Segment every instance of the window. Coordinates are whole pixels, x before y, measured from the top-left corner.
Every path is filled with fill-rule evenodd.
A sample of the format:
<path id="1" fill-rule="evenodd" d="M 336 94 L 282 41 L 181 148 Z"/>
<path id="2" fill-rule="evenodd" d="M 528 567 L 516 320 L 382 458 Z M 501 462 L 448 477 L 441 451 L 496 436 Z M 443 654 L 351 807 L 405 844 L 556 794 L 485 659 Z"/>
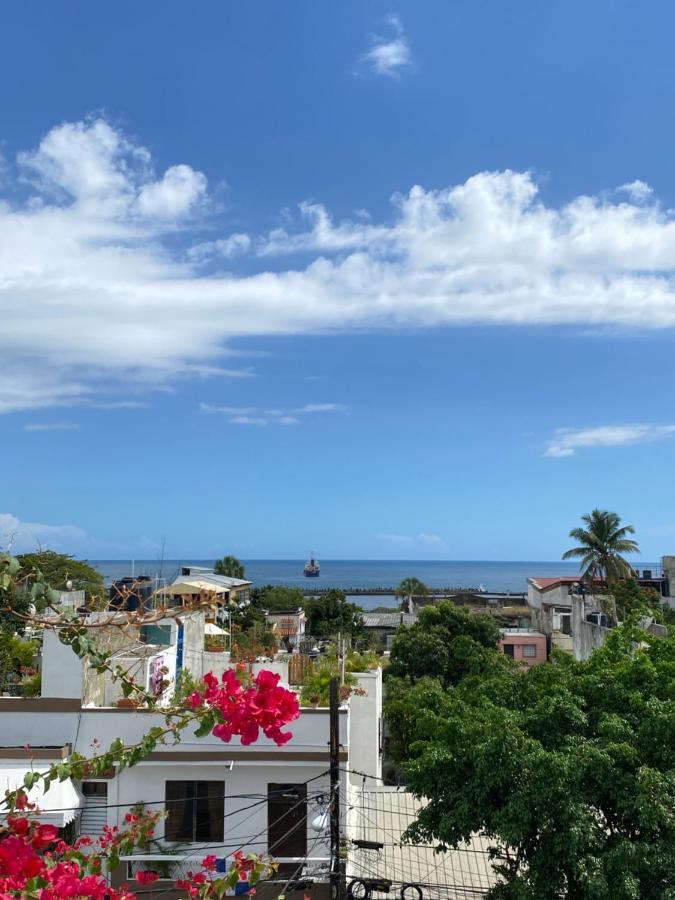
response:
<path id="1" fill-rule="evenodd" d="M 537 654 L 537 649 L 536 645 L 525 644 L 522 648 L 523 653 L 522 654 L 524 658 L 536 658 Z"/>
<path id="2" fill-rule="evenodd" d="M 510 656 L 510 657 L 514 657 L 514 645 L 512 644 L 504 644 L 503 646 L 503 650 L 504 654 Z"/>
<path id="3" fill-rule="evenodd" d="M 191 842 L 212 841 L 222 841 L 224 833 L 224 801 L 225 781 L 167 781 L 165 785 L 165 798 L 168 815 L 166 820 L 165 833 L 166 840 Z"/>
<path id="4" fill-rule="evenodd" d="M 171 646 L 171 624 L 151 624 L 141 626 L 140 633 L 140 640 L 142 643 L 162 646 Z"/>
<path id="5" fill-rule="evenodd" d="M 84 803 L 79 824 L 80 834 L 94 837 L 102 834 L 104 825 L 107 824 L 107 811 L 108 785 L 104 782 L 92 782 L 81 783 L 81 792 L 84 799 Z"/>

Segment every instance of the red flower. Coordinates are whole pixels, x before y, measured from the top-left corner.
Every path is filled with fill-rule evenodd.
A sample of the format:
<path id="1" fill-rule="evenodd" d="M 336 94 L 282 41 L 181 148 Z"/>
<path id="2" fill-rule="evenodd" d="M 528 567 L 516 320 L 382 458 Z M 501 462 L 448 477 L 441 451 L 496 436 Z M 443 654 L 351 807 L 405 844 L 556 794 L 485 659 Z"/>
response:
<path id="1" fill-rule="evenodd" d="M 159 876 L 157 872 L 148 870 L 143 870 L 137 872 L 135 877 L 137 882 L 142 885 L 146 885 L 158 880 Z"/>
<path id="2" fill-rule="evenodd" d="M 57 840 L 58 836 L 58 830 L 55 826 L 47 824 L 42 824 L 37 828 L 32 837 L 32 841 L 33 847 L 37 850 L 44 850 L 50 844 Z"/>

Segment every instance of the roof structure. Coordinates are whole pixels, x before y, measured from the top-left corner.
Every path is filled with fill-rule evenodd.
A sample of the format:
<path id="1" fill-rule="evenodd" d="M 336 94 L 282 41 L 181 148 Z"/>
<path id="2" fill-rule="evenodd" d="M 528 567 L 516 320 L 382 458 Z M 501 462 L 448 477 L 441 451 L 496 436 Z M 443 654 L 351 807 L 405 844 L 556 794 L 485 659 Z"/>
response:
<path id="1" fill-rule="evenodd" d="M 399 895 L 402 884 L 418 884 L 425 900 L 432 898 L 446 898 L 450 900 L 466 900 L 483 897 L 498 881 L 490 863 L 487 840 L 476 835 L 466 847 L 439 852 L 431 845 L 414 845 L 402 843 L 403 833 L 415 819 L 418 811 L 424 803 L 405 790 L 383 787 L 361 790 L 353 785 L 347 813 L 347 836 L 349 841 L 360 840 L 379 842 L 385 845 L 379 850 L 358 848 L 350 844 L 347 863 L 347 879 L 362 878 L 380 878 L 392 881 L 392 894 Z M 388 895 L 374 892 L 374 896 L 383 898 Z"/>
<path id="2" fill-rule="evenodd" d="M 195 594 L 205 591 L 211 591 L 216 593 L 227 592 L 234 588 L 252 585 L 251 581 L 208 573 L 201 573 L 196 575 L 181 576 L 172 584 L 160 589 L 159 593 L 166 593 L 185 594 L 190 592 L 188 588 L 193 587 Z"/>
<path id="3" fill-rule="evenodd" d="M 415 623 L 418 618 L 417 614 L 396 612 L 378 613 L 370 613 L 364 612 L 363 616 L 363 620 L 365 627 L 379 628 L 390 627 L 396 628 L 400 625 L 411 625 Z"/>
<path id="4" fill-rule="evenodd" d="M 562 576 L 547 578 L 542 578 L 538 577 L 532 578 L 528 578 L 528 582 L 541 591 L 546 591 L 559 585 L 568 584 L 575 584 L 580 582 L 582 576 Z"/>

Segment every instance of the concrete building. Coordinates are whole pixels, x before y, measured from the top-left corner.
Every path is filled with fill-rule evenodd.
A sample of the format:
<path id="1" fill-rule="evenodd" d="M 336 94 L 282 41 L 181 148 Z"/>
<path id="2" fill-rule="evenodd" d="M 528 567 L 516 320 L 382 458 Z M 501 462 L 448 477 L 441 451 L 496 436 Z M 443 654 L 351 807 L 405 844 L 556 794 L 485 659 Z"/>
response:
<path id="1" fill-rule="evenodd" d="M 417 613 L 393 612 L 364 612 L 363 617 L 364 625 L 369 634 L 374 634 L 381 648 L 390 650 L 397 630 L 401 625 L 408 626 L 417 622 L 418 617 Z"/>
<path id="2" fill-rule="evenodd" d="M 124 858 L 111 883 L 117 886 L 140 869 L 155 869 L 161 876 L 155 884 L 165 900 L 175 896 L 171 885 L 207 853 L 216 855 L 226 867 L 231 853 L 240 847 L 247 852 L 269 852 L 281 865 L 279 877 L 284 881 L 292 874 L 315 876 L 316 886 L 306 892 L 313 897 L 327 896 L 328 829 L 313 829 L 329 798 L 329 709 L 303 708 L 298 720 L 289 726 L 294 738 L 281 748 L 264 737 L 252 746 L 243 746 L 237 737 L 229 745 L 212 736 L 197 739 L 193 728 L 183 732 L 181 742 L 164 744 L 133 768 L 113 769 L 103 777 L 58 783 L 45 795 L 36 787 L 33 798 L 41 808 L 41 819 L 62 828 L 70 823 L 76 833 L 97 837 L 105 825 L 122 826 L 125 814 L 136 804 L 166 812 L 154 841 L 143 852 Z M 118 737 L 127 745 L 137 743 L 152 726 L 165 724 L 162 710 L 121 708 L 118 686 L 90 669 L 47 627 L 43 645 L 43 696 L 34 699 L 0 698 L 0 788 L 17 788 L 25 772 L 68 758 L 74 752 L 90 756 L 93 746 L 106 748 Z M 204 652 L 204 612 L 189 611 L 172 620 L 155 623 L 163 631 L 144 635 L 163 642 L 161 646 L 140 640 L 141 627 L 131 625 L 111 654 L 128 671 L 134 666 L 138 681 L 151 689 L 155 678 L 158 703 L 168 705 L 181 669 L 199 678 L 205 670 L 220 674 L 229 664 L 229 654 Z M 375 785 L 382 776 L 382 674 L 380 669 L 357 675 L 361 690 L 342 703 L 339 713 L 339 737 L 343 788 L 346 792 L 350 770 L 366 771 Z M 278 670 L 283 682 L 289 677 L 282 658 L 260 662 L 253 668 Z M 269 885 L 275 897 L 281 885 Z"/>
<path id="3" fill-rule="evenodd" d="M 297 649 L 304 638 L 306 631 L 307 616 L 303 608 L 299 608 L 295 611 L 270 611 L 266 613 L 267 623 L 279 638 L 281 645 L 290 650 Z"/>
<path id="4" fill-rule="evenodd" d="M 545 634 L 528 629 L 514 628 L 501 629 L 501 636 L 499 642 L 499 648 L 501 652 L 528 667 L 544 663 L 547 659 L 547 639 Z"/>

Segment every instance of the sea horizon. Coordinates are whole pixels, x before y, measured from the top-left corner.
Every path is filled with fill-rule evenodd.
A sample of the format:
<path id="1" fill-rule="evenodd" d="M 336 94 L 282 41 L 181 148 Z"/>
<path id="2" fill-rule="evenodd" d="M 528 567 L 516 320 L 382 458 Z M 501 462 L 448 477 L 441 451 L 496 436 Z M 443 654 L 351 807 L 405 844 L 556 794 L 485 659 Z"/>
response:
<path id="1" fill-rule="evenodd" d="M 435 560 L 383 559 L 320 559 L 321 573 L 319 578 L 306 578 L 303 573 L 304 558 L 294 558 L 260 558 L 240 559 L 246 570 L 246 577 L 256 585 L 279 585 L 304 588 L 341 588 L 348 594 L 359 589 L 394 588 L 406 577 L 417 577 L 430 588 L 483 588 L 488 591 L 522 593 L 526 591 L 528 577 L 550 577 L 581 574 L 577 562 L 544 560 Z M 174 579 L 183 565 L 212 566 L 215 560 L 209 558 L 184 557 L 163 560 L 153 559 L 90 560 L 91 564 L 99 570 L 107 582 L 130 575 L 145 575 L 170 581 Z M 388 598 L 380 595 L 362 599 L 364 608 L 383 605 Z M 641 560 L 632 562 L 636 568 L 659 569 L 661 564 Z"/>

